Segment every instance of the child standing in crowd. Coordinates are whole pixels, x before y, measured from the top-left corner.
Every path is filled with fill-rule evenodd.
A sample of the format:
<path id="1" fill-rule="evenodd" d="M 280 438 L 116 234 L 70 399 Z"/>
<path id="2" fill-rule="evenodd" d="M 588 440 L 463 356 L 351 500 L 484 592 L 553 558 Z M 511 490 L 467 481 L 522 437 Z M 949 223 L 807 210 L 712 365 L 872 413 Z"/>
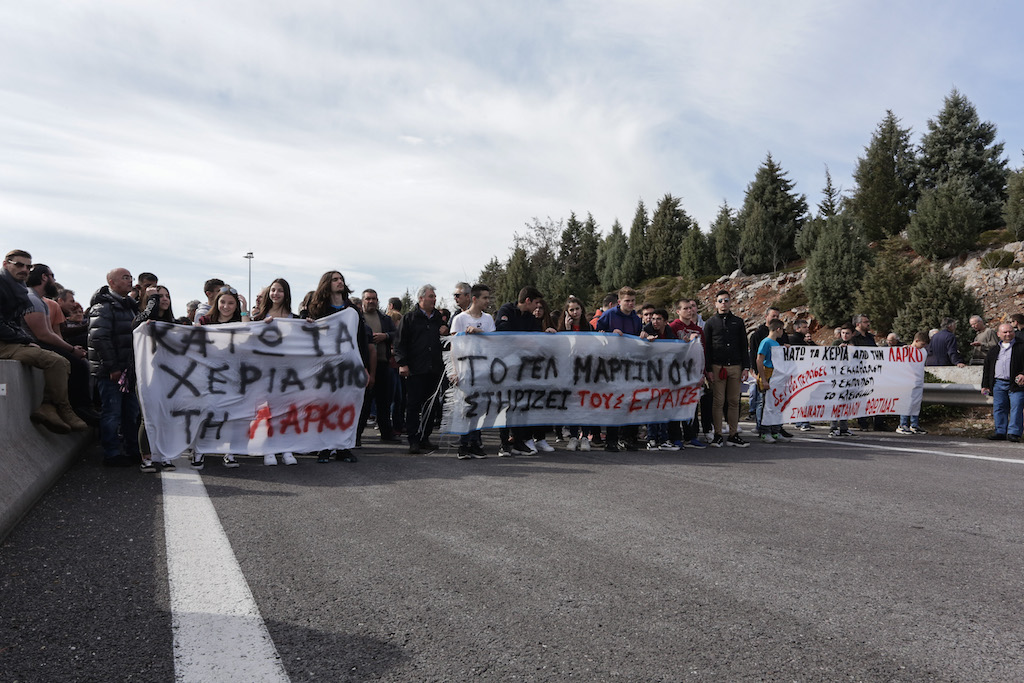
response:
<path id="1" fill-rule="evenodd" d="M 900 423 L 895 433 L 904 434 L 916 434 L 920 435 L 927 434 L 926 430 L 921 429 L 919 425 L 919 417 L 920 409 L 917 414 L 909 415 L 899 415 Z M 911 345 L 916 349 L 924 349 L 928 346 L 929 338 L 927 332 L 917 332 Z M 911 398 L 911 403 L 918 403 L 923 395 L 923 385 L 915 385 Z"/>
<path id="2" fill-rule="evenodd" d="M 133 321 L 133 329 L 148 321 L 158 321 L 172 324 L 176 322 L 172 311 L 170 294 L 167 288 L 163 286 L 149 286 L 142 292 L 140 304 L 141 311 Z M 173 461 L 178 455 L 152 454 L 143 418 L 140 413 L 138 439 L 142 462 L 139 469 L 145 473 L 152 473 L 162 470 L 167 471 L 176 469 Z"/>
<path id="3" fill-rule="evenodd" d="M 493 317 L 485 313 L 490 304 L 491 298 L 490 288 L 482 284 L 476 284 L 470 289 L 471 305 L 467 310 L 458 314 L 453 318 L 450 330 L 452 334 L 475 334 L 490 333 L 496 330 Z M 457 458 L 462 459 L 480 459 L 488 457 L 482 446 L 482 430 L 474 430 L 460 436 L 460 441 Z"/>
<path id="4" fill-rule="evenodd" d="M 282 278 L 277 278 L 262 293 L 257 302 L 253 315 L 253 320 L 260 320 L 270 323 L 277 319 L 291 319 L 296 317 L 291 308 L 291 295 L 289 282 Z M 286 465 L 298 465 L 297 460 L 292 452 L 282 452 L 281 461 Z M 264 466 L 276 466 L 278 462 L 276 454 L 267 454 L 263 456 Z"/>
<path id="5" fill-rule="evenodd" d="M 784 336 L 784 325 L 780 319 L 774 319 L 767 323 L 768 331 L 768 336 L 760 342 L 756 356 L 758 389 L 762 392 L 762 399 L 758 406 L 759 416 L 758 414 L 759 433 L 761 440 L 767 444 L 773 444 L 779 441 L 792 439 L 792 435 L 785 431 L 780 424 L 768 426 L 761 424 L 764 411 L 764 406 L 769 395 L 770 378 L 773 373 L 772 354 L 772 349 L 781 346 L 779 340 Z"/>
<path id="6" fill-rule="evenodd" d="M 212 325 L 236 322 L 249 322 L 248 310 L 244 307 L 244 299 L 235 289 L 228 286 L 223 286 L 215 297 L 208 313 L 199 317 L 196 323 L 198 325 Z M 192 469 L 203 470 L 205 462 L 205 454 L 195 449 L 191 463 Z M 232 454 L 224 454 L 223 463 L 226 468 L 238 468 L 239 464 Z"/>
<path id="7" fill-rule="evenodd" d="M 854 334 L 854 327 L 852 323 L 848 323 L 837 329 L 838 331 L 838 337 L 832 344 L 832 346 L 849 346 Z M 829 437 L 848 437 L 853 435 L 849 429 L 847 420 L 832 420 Z"/>
<path id="8" fill-rule="evenodd" d="M 675 339 L 675 335 L 667 325 L 668 311 L 663 308 L 654 308 L 652 305 L 649 316 L 649 323 L 645 325 L 640 337 L 648 340 Z M 675 444 L 669 437 L 669 422 L 664 422 L 647 424 L 647 450 L 655 450 L 676 451 L 680 450 L 680 445 Z"/>
<path id="9" fill-rule="evenodd" d="M 582 302 L 579 298 L 570 295 L 564 305 L 564 313 L 560 317 L 556 328 L 558 332 L 590 332 L 594 330 L 589 322 L 583 318 L 584 307 Z M 592 428 L 588 426 L 571 425 L 566 427 L 569 433 L 567 447 L 568 451 L 590 451 L 591 445 L 589 438 Z"/>

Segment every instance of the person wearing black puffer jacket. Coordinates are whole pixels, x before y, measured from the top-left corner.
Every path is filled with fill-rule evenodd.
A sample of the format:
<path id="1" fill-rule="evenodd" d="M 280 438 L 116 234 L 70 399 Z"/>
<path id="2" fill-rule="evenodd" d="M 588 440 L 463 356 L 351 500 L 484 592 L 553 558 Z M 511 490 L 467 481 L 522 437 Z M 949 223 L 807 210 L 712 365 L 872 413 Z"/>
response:
<path id="1" fill-rule="evenodd" d="M 100 436 L 105 466 L 133 466 L 141 463 L 137 434 L 139 425 L 140 409 L 135 389 L 134 360 L 132 336 L 134 319 L 138 313 L 137 303 L 127 295 L 132 290 L 133 278 L 128 269 L 116 268 L 107 273 L 107 286 L 102 287 L 91 297 L 89 313 L 88 358 L 101 403 Z"/>

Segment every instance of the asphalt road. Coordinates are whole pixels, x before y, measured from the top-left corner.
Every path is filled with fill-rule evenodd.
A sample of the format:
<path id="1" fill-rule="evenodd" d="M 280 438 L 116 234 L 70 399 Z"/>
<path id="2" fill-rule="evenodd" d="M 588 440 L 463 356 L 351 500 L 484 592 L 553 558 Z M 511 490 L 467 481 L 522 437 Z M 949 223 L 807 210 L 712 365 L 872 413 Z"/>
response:
<path id="1" fill-rule="evenodd" d="M 821 430 L 787 445 L 647 453 L 551 453 L 539 457 L 458 461 L 452 452 L 414 458 L 369 442 L 357 462 L 268 468 L 248 457 L 236 471 L 209 464 L 201 475 L 186 471 L 180 476 L 201 478 L 285 670 L 291 681 L 566 681 L 1024 681 L 1024 565 L 1022 487 L 1024 448 L 1015 444 L 862 433 L 850 440 L 827 440 Z M 160 475 L 102 468 L 95 452 L 82 458 L 0 548 L 0 677 L 5 681 L 171 681 L 176 668 Z M 233 640 L 220 638 L 213 647 L 246 659 Z"/>

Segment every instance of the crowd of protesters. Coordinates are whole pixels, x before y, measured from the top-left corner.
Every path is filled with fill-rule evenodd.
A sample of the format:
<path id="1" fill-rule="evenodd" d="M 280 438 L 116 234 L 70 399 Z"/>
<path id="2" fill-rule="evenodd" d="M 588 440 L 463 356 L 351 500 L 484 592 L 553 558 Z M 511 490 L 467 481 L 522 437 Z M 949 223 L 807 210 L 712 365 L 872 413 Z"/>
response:
<path id="1" fill-rule="evenodd" d="M 171 293 L 148 271 L 134 279 L 126 268 L 113 268 L 83 308 L 72 290 L 60 287 L 52 270 L 21 249 L 7 253 L 0 276 L 0 359 L 15 359 L 44 371 L 43 400 L 30 419 L 57 434 L 98 428 L 105 466 L 134 466 L 146 473 L 174 469 L 178 454 L 151 453 L 136 391 L 132 337 L 134 329 L 148 320 L 184 325 L 207 325 L 292 318 L 315 320 L 352 307 L 359 315 L 357 343 L 367 375 L 365 398 L 357 424 L 356 448 L 371 426 L 384 444 L 406 442 L 411 455 L 434 452 L 438 447 L 430 438 L 440 419 L 441 398 L 447 381 L 441 348 L 447 335 L 509 331 L 557 334 L 563 332 L 628 335 L 648 340 L 675 339 L 703 345 L 706 366 L 701 396 L 693 420 L 647 424 L 571 425 L 500 428 L 498 457 L 527 456 L 555 450 L 552 441 L 571 451 L 675 450 L 749 446 L 739 425 L 742 388 L 749 383 L 749 407 L 757 438 L 767 445 L 794 438 L 782 425 L 762 425 L 763 397 L 771 383 L 773 346 L 813 345 L 808 319 L 795 319 L 787 329 L 777 308 L 768 307 L 763 323 L 748 333 L 747 322 L 732 312 L 732 295 L 723 288 L 709 302 L 714 311 L 705 321 L 696 298 L 675 301 L 674 318 L 667 309 L 648 304 L 637 307 L 637 291 L 627 286 L 608 296 L 590 317 L 585 302 L 576 296 L 550 303 L 536 287 L 523 287 L 515 301 L 501 303 L 492 316 L 493 294 L 486 284 L 457 283 L 454 288 L 455 315 L 437 307 L 437 291 L 431 284 L 420 287 L 410 311 L 395 296 L 382 311 L 377 291 L 367 288 L 356 298 L 339 271 L 327 271 L 296 307 L 288 280 L 278 277 L 260 291 L 252 305 L 234 287 L 214 277 L 203 284 L 204 300 L 189 301 L 181 318 L 173 313 Z M 910 344 L 928 350 L 928 365 L 984 364 L 983 391 L 994 398 L 995 439 L 1020 440 L 1024 417 L 1024 316 L 1016 313 L 994 331 L 978 315 L 971 318 L 973 358 L 959 356 L 955 320 L 944 318 L 936 330 L 918 333 Z M 833 345 L 876 346 L 868 316 L 858 315 L 834 332 Z M 477 431 L 459 437 L 457 454 L 460 459 L 486 458 L 481 432 Z M 351 448 L 315 452 L 317 463 L 358 461 Z M 900 415 L 897 434 L 923 434 L 917 415 Z M 296 465 L 296 453 L 262 455 L 264 465 Z M 860 429 L 888 430 L 884 417 L 859 419 Z M 832 438 L 852 435 L 846 420 L 827 425 Z M 194 451 L 189 464 L 202 470 L 207 454 Z M 235 455 L 220 456 L 225 468 L 239 467 Z M 891 333 L 880 345 L 901 345 L 897 335 Z M 807 421 L 792 425 L 804 433 L 816 428 Z"/>

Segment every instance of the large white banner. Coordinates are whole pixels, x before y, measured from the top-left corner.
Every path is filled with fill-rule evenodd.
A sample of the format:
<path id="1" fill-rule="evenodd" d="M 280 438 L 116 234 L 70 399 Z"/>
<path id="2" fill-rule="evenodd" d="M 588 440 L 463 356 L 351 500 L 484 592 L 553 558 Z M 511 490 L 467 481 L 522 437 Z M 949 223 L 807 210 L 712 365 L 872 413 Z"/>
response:
<path id="1" fill-rule="evenodd" d="M 627 425 L 692 419 L 704 375 L 704 354 L 700 342 L 689 343 L 677 340 L 645 341 L 636 337 L 597 333 L 509 333 L 461 334 L 451 338 L 451 349 L 445 354 L 449 374 L 456 378 L 445 403 L 445 432 L 460 434 L 476 429 L 509 426 L 574 425 Z"/>
<path id="2" fill-rule="evenodd" d="M 923 388 L 925 350 L 911 347 L 795 346 L 772 348 L 772 362 L 774 366 L 761 423 L 771 425 L 796 422 L 846 420 L 877 415 L 913 415 L 920 411 Z"/>
<path id="3" fill-rule="evenodd" d="M 152 321 L 142 325 L 134 332 L 134 347 L 139 394 L 152 452 L 175 456 L 190 446 L 200 452 L 260 455 L 285 452 L 310 452 L 324 449 L 353 447 L 367 377 L 356 342 L 358 314 L 350 308 L 311 323 L 301 319 L 276 319 L 270 322 L 237 323 L 192 327 Z"/>

